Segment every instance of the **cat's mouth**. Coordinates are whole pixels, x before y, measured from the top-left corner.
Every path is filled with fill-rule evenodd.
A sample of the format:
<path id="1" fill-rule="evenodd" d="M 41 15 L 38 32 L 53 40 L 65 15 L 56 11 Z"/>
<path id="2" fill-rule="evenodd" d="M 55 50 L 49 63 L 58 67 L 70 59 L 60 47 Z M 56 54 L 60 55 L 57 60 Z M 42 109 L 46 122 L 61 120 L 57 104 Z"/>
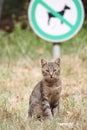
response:
<path id="1" fill-rule="evenodd" d="M 55 77 L 51 76 L 44 79 L 47 81 L 50 82 L 56 82 L 58 79 Z"/>
<path id="2" fill-rule="evenodd" d="M 58 80 L 54 77 L 50 77 L 49 79 L 53 81 L 54 80 Z"/>

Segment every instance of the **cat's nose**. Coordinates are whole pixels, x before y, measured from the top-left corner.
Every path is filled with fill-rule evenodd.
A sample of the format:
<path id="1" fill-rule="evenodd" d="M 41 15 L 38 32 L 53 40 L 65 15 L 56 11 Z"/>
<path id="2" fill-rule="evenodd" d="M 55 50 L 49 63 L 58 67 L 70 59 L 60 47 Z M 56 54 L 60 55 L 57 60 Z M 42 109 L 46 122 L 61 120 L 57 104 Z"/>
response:
<path id="1" fill-rule="evenodd" d="M 50 74 L 50 77 L 53 78 L 53 74 Z"/>
<path id="2" fill-rule="evenodd" d="M 53 78 L 52 74 L 50 77 Z"/>

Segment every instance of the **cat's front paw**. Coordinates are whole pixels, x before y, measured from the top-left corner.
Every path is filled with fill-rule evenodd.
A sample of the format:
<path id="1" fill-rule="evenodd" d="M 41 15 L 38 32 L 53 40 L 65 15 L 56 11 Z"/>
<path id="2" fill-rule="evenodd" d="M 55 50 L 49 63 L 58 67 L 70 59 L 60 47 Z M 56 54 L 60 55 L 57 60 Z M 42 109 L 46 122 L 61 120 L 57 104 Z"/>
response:
<path id="1" fill-rule="evenodd" d="M 52 113 L 47 113 L 46 116 L 46 118 L 51 119 L 53 117 Z"/>

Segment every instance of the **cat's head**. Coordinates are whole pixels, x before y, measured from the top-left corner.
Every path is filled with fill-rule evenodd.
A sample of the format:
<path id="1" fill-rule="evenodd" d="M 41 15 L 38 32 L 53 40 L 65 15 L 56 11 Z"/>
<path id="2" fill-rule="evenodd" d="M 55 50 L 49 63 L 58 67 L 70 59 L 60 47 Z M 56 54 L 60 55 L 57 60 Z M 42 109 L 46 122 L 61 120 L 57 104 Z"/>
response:
<path id="1" fill-rule="evenodd" d="M 50 82 L 54 82 L 58 80 L 59 79 L 60 71 L 60 58 L 57 59 L 53 62 L 47 62 L 46 60 L 42 59 L 41 58 L 42 71 L 43 77 L 46 81 Z"/>

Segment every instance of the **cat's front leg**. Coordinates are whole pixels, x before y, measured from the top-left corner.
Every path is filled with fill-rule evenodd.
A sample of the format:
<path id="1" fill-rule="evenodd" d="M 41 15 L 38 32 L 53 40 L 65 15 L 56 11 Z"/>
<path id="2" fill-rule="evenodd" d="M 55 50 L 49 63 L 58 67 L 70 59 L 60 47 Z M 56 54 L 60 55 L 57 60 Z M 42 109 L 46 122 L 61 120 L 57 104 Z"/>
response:
<path id="1" fill-rule="evenodd" d="M 52 109 L 53 116 L 56 117 L 58 116 L 59 110 L 59 106 L 57 105 L 56 107 Z"/>
<path id="2" fill-rule="evenodd" d="M 52 109 L 52 113 L 54 117 L 57 117 L 59 113 L 59 97 L 58 100 L 54 105 Z"/>
<path id="3" fill-rule="evenodd" d="M 43 110 L 46 117 L 51 118 L 52 116 L 52 114 L 49 102 L 48 103 L 47 99 L 44 99 L 42 102 Z"/>

